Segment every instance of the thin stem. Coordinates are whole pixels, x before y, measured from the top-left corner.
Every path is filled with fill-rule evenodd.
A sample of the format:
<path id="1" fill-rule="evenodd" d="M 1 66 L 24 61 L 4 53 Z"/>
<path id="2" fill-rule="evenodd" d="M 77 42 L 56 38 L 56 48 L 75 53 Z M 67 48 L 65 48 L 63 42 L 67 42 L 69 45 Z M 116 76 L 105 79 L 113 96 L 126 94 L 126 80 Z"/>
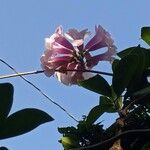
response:
<path id="1" fill-rule="evenodd" d="M 22 72 L 20 75 L 16 70 L 17 69 L 15 69 L 5 61 L 1 59 L 0 60 L 2 63 L 3 63 L 16 73 L 15 76 L 20 76 L 22 79 L 33 87 L 46 98 L 55 105 L 57 106 L 62 110 L 70 117 L 75 121 L 78 122 L 80 122 L 73 116 L 65 109 L 60 105 L 53 100 L 47 95 L 39 88 L 34 84 L 22 76 Z M 24 73 L 25 75 L 32 74 L 41 73 L 44 71 L 31 71 L 33 72 Z"/>
<path id="2" fill-rule="evenodd" d="M 23 76 L 35 74 L 43 73 L 45 71 L 43 70 L 36 70 L 34 71 L 24 72 L 20 72 L 13 74 L 0 76 L 0 79 L 12 78 L 13 77 Z M 55 72 L 61 72 L 72 71 L 83 72 L 87 72 L 100 74 L 105 75 L 111 76 L 114 74 L 110 73 L 104 72 L 92 70 L 85 70 L 71 69 L 62 70 L 61 68 L 61 70 L 57 69 L 56 68 Z M 3 60 L 2 62 L 4 63 Z"/>
<path id="3" fill-rule="evenodd" d="M 23 76 L 35 74 L 43 73 L 45 71 L 43 70 L 35 71 L 37 70 L 33 71 L 25 72 L 20 72 L 13 74 L 0 76 L 0 79 L 12 78 L 13 77 Z"/>
<path id="4" fill-rule="evenodd" d="M 113 143 L 117 140 L 125 136 L 130 136 L 128 135 L 132 136 L 136 136 L 137 138 L 137 136 L 146 135 L 144 134 L 150 135 L 150 129 L 138 129 L 134 130 L 131 130 L 123 132 L 109 139 L 104 141 L 90 146 L 78 148 L 70 149 L 73 150 L 95 150 L 96 148 L 100 148 L 98 149 L 102 148 L 103 145 L 103 147 L 108 144 L 109 144 L 109 145 Z"/>
<path id="5" fill-rule="evenodd" d="M 61 72 L 66 71 L 64 72 L 68 71 L 72 71 L 83 72 L 87 72 L 101 74 L 102 75 L 113 76 L 113 74 L 111 73 L 104 72 L 100 71 L 92 70 L 83 69 L 85 70 L 73 69 L 68 69 L 64 70 L 60 69 L 62 70 L 56 69 L 55 71 Z"/>

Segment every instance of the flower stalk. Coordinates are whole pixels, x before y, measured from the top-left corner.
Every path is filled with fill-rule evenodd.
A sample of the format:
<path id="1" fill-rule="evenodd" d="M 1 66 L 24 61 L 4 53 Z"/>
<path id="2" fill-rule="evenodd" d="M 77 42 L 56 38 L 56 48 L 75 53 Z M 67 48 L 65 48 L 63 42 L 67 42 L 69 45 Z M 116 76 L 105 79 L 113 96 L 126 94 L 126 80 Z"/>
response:
<path id="1" fill-rule="evenodd" d="M 33 71 L 23 72 L 19 72 L 14 74 L 4 75 L 0 76 L 0 79 L 12 78 L 13 77 L 24 76 L 37 74 L 44 73 L 44 70 L 35 70 Z M 55 69 L 55 72 L 65 72 L 70 71 L 83 72 L 87 72 L 99 74 L 103 75 L 112 76 L 114 75 L 111 73 L 99 71 L 93 70 L 85 70 L 71 69 L 64 70 L 60 69 L 62 70 L 58 69 Z"/>

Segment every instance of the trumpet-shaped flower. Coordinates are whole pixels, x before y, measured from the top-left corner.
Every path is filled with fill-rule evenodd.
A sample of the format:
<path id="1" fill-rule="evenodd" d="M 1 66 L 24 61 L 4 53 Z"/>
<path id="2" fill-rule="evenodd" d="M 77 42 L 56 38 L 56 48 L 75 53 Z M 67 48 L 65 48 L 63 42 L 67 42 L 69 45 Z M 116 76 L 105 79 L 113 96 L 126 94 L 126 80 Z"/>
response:
<path id="1" fill-rule="evenodd" d="M 79 82 L 78 81 L 87 79 L 92 76 L 91 75 L 90 73 L 85 72 L 85 70 L 90 70 L 101 61 L 112 61 L 114 56 L 116 52 L 116 48 L 112 39 L 109 33 L 105 31 L 100 25 L 95 27 L 95 34 L 93 38 L 87 42 L 87 44 L 84 43 L 86 37 L 87 38 L 90 34 L 90 33 L 87 29 L 80 31 L 80 32 L 75 29 L 69 29 L 69 31 L 65 33 L 64 34 L 63 30 L 61 26 L 58 27 L 53 35 L 48 38 L 45 39 L 45 51 L 41 58 L 41 65 L 44 70 L 45 74 L 48 76 L 54 75 L 55 74 L 59 81 L 67 85 L 77 84 Z M 107 51 L 103 53 L 92 56 L 91 52 L 99 49 L 99 53 L 103 47 L 107 47 Z"/>

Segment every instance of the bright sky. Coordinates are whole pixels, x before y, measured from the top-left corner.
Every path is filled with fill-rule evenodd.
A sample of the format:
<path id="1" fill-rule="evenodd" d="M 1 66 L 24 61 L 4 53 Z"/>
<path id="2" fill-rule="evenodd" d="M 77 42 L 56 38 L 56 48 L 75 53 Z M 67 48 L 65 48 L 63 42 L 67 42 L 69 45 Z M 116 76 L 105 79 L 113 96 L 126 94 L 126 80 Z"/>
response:
<path id="1" fill-rule="evenodd" d="M 0 0 L 0 57 L 5 60 L 19 71 L 28 71 L 40 69 L 40 62 L 39 60 L 44 50 L 44 38 L 52 34 L 58 25 L 62 25 L 65 31 L 70 28 L 84 29 L 87 28 L 93 32 L 95 25 L 101 24 L 106 30 L 110 32 L 115 41 L 116 46 L 118 47 L 118 51 L 122 50 L 130 46 L 133 46 L 143 42 L 139 41 L 140 35 L 140 28 L 143 26 L 150 26 L 150 21 L 149 8 L 150 4 L 149 0 L 142 1 L 132 0 L 100 0 L 95 1 L 73 0 L 54 0 L 56 1 L 48 0 L 28 0 L 24 1 L 18 0 Z M 58 142 L 60 135 L 57 131 L 57 127 L 76 125 L 75 122 L 56 106 L 51 103 L 30 86 L 19 78 L 1 80 L 0 82 L 11 82 L 14 86 L 15 90 L 14 99 L 14 104 L 12 110 L 12 112 L 28 107 L 33 107 L 41 109 L 45 111 L 55 118 L 55 121 L 48 123 L 42 125 L 31 132 L 24 135 L 6 140 L 2 140 L 0 144 L 5 146 L 12 150 L 61 150 L 63 149 Z M 60 83 L 54 78 L 48 78 L 43 75 L 34 75 L 27 78 L 40 88 L 52 98 L 66 109 L 78 119 L 82 119 L 82 115 L 86 115 L 88 113 L 89 109 L 98 104 L 99 95 L 88 91 L 77 86 L 68 87 Z M 114 121 L 115 117 L 111 114 L 105 114 L 100 120 L 107 126 Z M 0 74 L 9 74 L 13 72 L 4 65 L 0 63 Z M 99 65 L 98 70 L 111 72 L 111 65 L 103 63 L 103 65 Z M 111 78 L 106 77 L 107 80 L 111 81 Z"/>

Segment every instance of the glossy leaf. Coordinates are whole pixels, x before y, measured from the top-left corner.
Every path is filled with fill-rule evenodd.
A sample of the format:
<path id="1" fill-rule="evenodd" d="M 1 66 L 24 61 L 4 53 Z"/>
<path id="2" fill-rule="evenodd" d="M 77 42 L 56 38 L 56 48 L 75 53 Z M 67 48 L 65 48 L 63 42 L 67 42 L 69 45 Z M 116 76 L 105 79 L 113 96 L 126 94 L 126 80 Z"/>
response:
<path id="1" fill-rule="evenodd" d="M 121 96 L 119 97 L 117 96 L 113 89 L 112 90 L 112 98 L 111 96 L 112 101 L 116 104 L 115 105 L 116 110 L 120 110 L 121 109 L 123 105 L 123 101 Z"/>
<path id="2" fill-rule="evenodd" d="M 118 58 L 117 60 L 116 58 L 113 62 L 112 67 L 113 72 L 114 72 L 116 67 L 118 66 L 119 62 Z"/>
<path id="3" fill-rule="evenodd" d="M 129 55 L 134 53 L 134 52 L 138 50 L 136 49 L 140 46 L 136 47 L 131 47 L 126 49 L 122 51 L 117 53 L 117 55 L 121 58 L 122 58 Z"/>
<path id="4" fill-rule="evenodd" d="M 149 46 L 150 44 L 150 27 L 143 27 L 141 30 L 141 37 Z"/>
<path id="5" fill-rule="evenodd" d="M 100 94 L 107 96 L 111 96 L 111 88 L 107 81 L 101 76 L 99 75 L 97 75 L 87 80 L 81 81 L 79 83 L 81 86 L 87 89 L 97 93 Z"/>
<path id="6" fill-rule="evenodd" d="M 0 125 L 0 139 L 3 139 L 12 137 L 20 135 L 28 132 L 32 130 L 42 124 L 51 121 L 53 121 L 53 118 L 46 113 L 40 110 L 33 108 L 27 108 L 14 113 L 8 117 L 5 121 L 5 122 Z"/>
<path id="7" fill-rule="evenodd" d="M 138 55 L 141 59 L 142 64 L 145 69 L 147 69 L 150 65 L 150 49 L 146 49 L 139 46 L 135 47 L 131 47 L 122 51 L 116 54 L 121 58 L 122 58 L 129 55 Z"/>
<path id="8" fill-rule="evenodd" d="M 0 147 L 0 150 L 9 150 L 5 147 Z"/>
<path id="9" fill-rule="evenodd" d="M 76 133 L 76 128 L 72 126 L 70 127 L 66 127 L 58 128 L 58 132 L 64 135 L 67 135 L 69 133 Z"/>
<path id="10" fill-rule="evenodd" d="M 113 100 L 103 96 L 101 96 L 100 99 L 100 105 L 105 112 L 110 113 L 116 112 L 116 110 Z"/>
<path id="11" fill-rule="evenodd" d="M 145 143 L 141 150 L 150 150 L 150 141 L 146 143 Z"/>
<path id="12" fill-rule="evenodd" d="M 137 91 L 149 85 L 147 85 L 148 83 L 146 77 L 146 73 L 148 73 L 148 69 L 147 69 L 150 65 L 150 50 L 148 49 L 142 48 L 139 46 L 135 47 L 132 47 L 127 49 L 123 51 L 118 53 L 118 56 L 122 58 L 127 57 L 131 55 L 136 55 L 137 59 L 136 65 L 137 67 L 136 72 L 135 70 L 134 78 L 132 78 L 131 82 L 130 80 L 130 85 L 128 85 L 126 96 L 126 97 L 130 96 Z"/>
<path id="13" fill-rule="evenodd" d="M 138 57 L 135 56 L 137 55 L 129 55 L 124 57 L 123 57 L 118 64 L 114 71 L 113 81 L 112 84 L 114 92 L 118 95 L 116 96 L 120 96 L 125 89 L 128 85 L 132 79 L 134 74 L 135 74 L 136 68 L 137 70 L 137 65 Z"/>
<path id="14" fill-rule="evenodd" d="M 93 124 L 102 114 L 106 112 L 111 113 L 116 112 L 116 110 L 113 100 L 109 99 L 108 97 L 102 96 L 100 98 L 100 104 L 91 109 L 91 110 L 88 115 L 86 121 L 87 124 Z"/>
<path id="15" fill-rule="evenodd" d="M 80 146 L 78 142 L 74 139 L 71 137 L 62 137 L 61 140 L 60 140 L 65 150 L 70 150 L 72 148 L 76 148 Z"/>
<path id="16" fill-rule="evenodd" d="M 8 115 L 12 106 L 13 100 L 13 94 L 14 90 L 12 84 L 8 83 L 3 83 L 1 84 L 0 85 L 0 122 L 4 120 Z"/>
<path id="17" fill-rule="evenodd" d="M 134 93 L 133 96 L 140 96 L 150 94 L 150 87 L 146 87 L 146 88 L 140 90 Z"/>
<path id="18" fill-rule="evenodd" d="M 104 112 L 103 108 L 99 105 L 96 106 L 90 110 L 90 111 L 87 117 L 86 122 L 88 125 L 93 124 Z"/>

